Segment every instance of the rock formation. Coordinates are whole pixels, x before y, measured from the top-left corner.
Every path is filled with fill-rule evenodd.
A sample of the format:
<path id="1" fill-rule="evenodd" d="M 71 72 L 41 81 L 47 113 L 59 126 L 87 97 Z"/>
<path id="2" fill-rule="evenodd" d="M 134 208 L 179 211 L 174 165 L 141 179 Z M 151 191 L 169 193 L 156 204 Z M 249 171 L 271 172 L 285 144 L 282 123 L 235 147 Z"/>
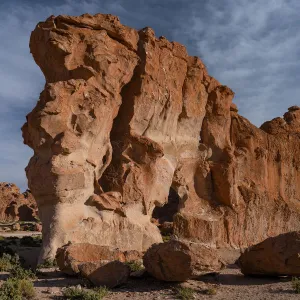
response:
<path id="1" fill-rule="evenodd" d="M 57 248 L 70 241 L 106 245 L 126 250 L 144 251 L 154 243 L 162 240 L 156 225 L 150 222 L 154 208 L 166 204 L 171 187 L 179 196 L 178 212 L 174 217 L 174 232 L 178 237 L 217 248 L 243 248 L 261 241 L 267 237 L 292 230 L 300 230 L 300 169 L 299 109 L 294 107 L 282 118 L 263 125 L 260 130 L 238 114 L 236 106 L 232 102 L 234 93 L 209 75 L 200 58 L 188 56 L 185 47 L 175 42 L 170 42 L 164 37 L 156 38 L 152 29 L 146 28 L 138 31 L 122 25 L 117 17 L 99 14 L 92 16 L 86 14 L 78 17 L 62 16 L 51 16 L 44 22 L 39 23 L 31 35 L 30 48 L 34 58 L 44 74 L 46 81 L 45 87 L 35 108 L 27 117 L 27 122 L 23 127 L 24 142 L 35 151 L 26 170 L 30 188 L 38 204 L 40 216 L 43 224 L 43 249 L 41 259 L 54 257 Z"/>
<path id="2" fill-rule="evenodd" d="M 246 275 L 256 275 L 279 276 L 300 276 L 300 258 L 299 254 L 300 244 L 300 232 L 290 232 L 269 238 L 258 244 L 247 249 L 241 256 L 238 261 L 238 263 L 241 268 L 242 273 Z"/>
<path id="3" fill-rule="evenodd" d="M 28 190 L 23 193 L 21 193 L 19 188 L 15 184 L 11 183 L 4 182 L 0 182 L 0 222 L 21 221 L 35 221 L 37 216 L 37 206 L 35 201 L 30 191 Z"/>

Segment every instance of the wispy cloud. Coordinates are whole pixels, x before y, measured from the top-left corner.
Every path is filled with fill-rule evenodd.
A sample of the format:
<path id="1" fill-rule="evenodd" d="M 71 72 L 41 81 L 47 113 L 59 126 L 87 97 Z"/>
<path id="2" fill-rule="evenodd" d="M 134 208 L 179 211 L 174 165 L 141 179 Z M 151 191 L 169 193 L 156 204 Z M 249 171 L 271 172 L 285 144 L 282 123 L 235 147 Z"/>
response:
<path id="1" fill-rule="evenodd" d="M 0 181 L 14 181 L 24 189 L 26 185 L 24 168 L 33 152 L 26 146 L 22 145 L 20 128 L 25 121 L 25 116 L 34 106 L 44 85 L 43 75 L 35 64 L 30 54 L 28 45 L 30 33 L 38 22 L 45 19 L 50 15 L 66 14 L 75 15 L 86 13 L 111 13 L 119 16 L 122 23 L 139 29 L 148 26 L 153 28 L 158 36 L 163 35 L 186 45 L 190 54 L 200 56 L 208 67 L 209 73 L 234 90 L 236 94 L 235 101 L 238 105 L 241 113 L 257 125 L 264 121 L 283 114 L 290 105 L 299 104 L 300 51 L 298 46 L 300 41 L 300 22 L 298 16 L 300 5 L 299 0 L 254 0 L 250 1 L 242 0 L 163 0 L 138 1 L 134 0 L 91 0 L 79 1 L 67 0 L 63 1 L 29 0 L 2 0 L 0 4 L 0 82 L 0 147 L 1 151 L 0 164 Z"/>
<path id="2" fill-rule="evenodd" d="M 287 107 L 300 102 L 298 97 L 300 90 L 298 83 L 300 75 L 299 45 L 300 39 L 300 25 L 298 14 L 300 7 L 300 1 L 269 0 L 265 1 L 255 0 L 251 1 L 243 0 L 229 0 L 225 1 L 211 0 L 204 3 L 194 5 L 190 20 L 185 28 L 179 28 L 177 34 L 184 30 L 186 37 L 192 41 L 196 53 L 201 56 L 208 67 L 210 73 L 223 83 L 231 87 L 236 93 L 235 101 L 238 105 L 241 113 L 257 125 L 267 120 L 281 115 L 286 111 Z M 197 12 L 201 9 L 205 12 L 201 15 Z"/>

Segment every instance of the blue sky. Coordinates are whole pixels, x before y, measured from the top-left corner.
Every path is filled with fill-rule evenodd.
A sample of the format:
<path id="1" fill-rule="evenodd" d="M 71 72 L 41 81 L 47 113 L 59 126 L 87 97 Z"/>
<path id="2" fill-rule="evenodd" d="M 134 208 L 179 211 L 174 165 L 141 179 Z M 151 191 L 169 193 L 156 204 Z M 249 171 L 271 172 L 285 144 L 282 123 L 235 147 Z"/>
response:
<path id="1" fill-rule="evenodd" d="M 239 112 L 257 126 L 277 116 L 282 116 L 289 106 L 300 104 L 299 96 L 300 88 L 300 21 L 299 16 L 300 0 L 139 0 L 76 0 L 47 1 L 31 0 L 0 0 L 0 147 L 1 151 L 0 162 L 0 181 L 16 182 L 24 191 L 27 185 L 24 169 L 33 151 L 23 144 L 20 128 L 25 121 L 25 115 L 33 109 L 45 82 L 43 76 L 31 57 L 28 46 L 30 33 L 38 22 L 44 20 L 49 16 L 62 14 L 79 15 L 85 13 L 109 13 L 119 16 L 123 24 L 139 29 L 148 26 L 152 27 L 158 36 L 162 35 L 185 45 L 190 55 L 197 55 L 204 61 L 210 74 L 231 88 L 236 94 L 234 101 L 239 106 Z"/>

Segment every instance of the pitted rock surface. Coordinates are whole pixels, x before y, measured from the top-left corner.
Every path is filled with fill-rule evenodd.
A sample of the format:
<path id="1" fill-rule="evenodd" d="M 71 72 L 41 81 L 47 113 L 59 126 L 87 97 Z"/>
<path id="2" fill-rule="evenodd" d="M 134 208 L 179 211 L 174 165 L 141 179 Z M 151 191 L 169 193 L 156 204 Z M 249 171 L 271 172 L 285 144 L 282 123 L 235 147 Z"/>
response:
<path id="1" fill-rule="evenodd" d="M 43 224 L 43 248 L 41 259 L 55 257 L 56 249 L 69 242 L 82 242 L 116 247 L 123 251 L 130 250 L 146 251 L 153 243 L 162 242 L 161 234 L 151 220 L 155 206 L 162 206 L 167 202 L 170 186 L 180 197 L 178 212 L 174 218 L 174 234 L 183 239 L 208 245 L 213 248 L 244 248 L 281 233 L 300 229 L 300 168 L 299 109 L 293 106 L 284 117 L 269 122 L 259 129 L 238 114 L 238 109 L 232 102 L 234 93 L 208 74 L 205 66 L 199 58 L 189 56 L 184 46 L 161 37 L 157 38 L 150 27 L 138 31 L 122 25 L 117 17 L 99 14 L 92 16 L 86 14 L 78 17 L 63 16 L 51 17 L 37 25 L 31 36 L 30 48 L 34 58 L 44 74 L 46 85 L 35 108 L 27 117 L 27 121 L 23 128 L 24 142 L 35 151 L 26 170 L 30 188 L 38 204 L 40 217 Z"/>

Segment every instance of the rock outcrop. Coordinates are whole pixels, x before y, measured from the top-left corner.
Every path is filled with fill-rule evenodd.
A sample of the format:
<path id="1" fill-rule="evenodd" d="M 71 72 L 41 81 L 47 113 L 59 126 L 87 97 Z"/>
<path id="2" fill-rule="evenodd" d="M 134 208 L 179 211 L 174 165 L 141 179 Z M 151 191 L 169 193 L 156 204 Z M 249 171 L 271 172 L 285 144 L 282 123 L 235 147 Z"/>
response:
<path id="1" fill-rule="evenodd" d="M 0 182 L 0 222 L 21 221 L 35 221 L 37 217 L 37 206 L 35 201 L 30 191 L 28 190 L 23 193 L 21 193 L 19 188 L 15 184 L 11 183 L 4 182 Z"/>
<path id="2" fill-rule="evenodd" d="M 212 249 L 204 245 L 196 243 L 192 243 L 175 240 L 171 240 L 171 241 L 164 243 L 152 245 L 145 254 L 143 259 L 143 263 L 147 271 L 154 277 L 160 280 L 167 281 L 184 281 L 190 279 L 197 278 L 202 275 L 209 273 L 213 273 L 218 272 L 225 266 L 218 254 L 216 249 Z"/>
<path id="3" fill-rule="evenodd" d="M 30 48 L 35 60 L 45 75 L 46 85 L 35 108 L 27 117 L 27 122 L 23 127 L 24 142 L 35 151 L 26 170 L 30 188 L 38 204 L 40 216 L 43 224 L 43 249 L 41 259 L 55 256 L 56 249 L 70 241 L 106 245 L 126 250 L 146 251 L 153 243 L 161 242 L 161 236 L 156 226 L 150 221 L 155 207 L 162 206 L 167 202 L 171 187 L 179 196 L 178 212 L 174 217 L 174 232 L 179 238 L 208 245 L 215 248 L 244 248 L 281 233 L 300 229 L 300 169 L 299 109 L 293 106 L 283 119 L 272 121 L 259 129 L 238 114 L 237 108 L 232 102 L 234 93 L 209 75 L 200 58 L 188 56 L 185 47 L 175 42 L 170 42 L 164 37 L 156 38 L 152 29 L 146 28 L 138 31 L 122 25 L 117 17 L 99 14 L 92 16 L 87 14 L 77 17 L 63 16 L 51 17 L 37 25 L 31 36 Z"/>
<path id="4" fill-rule="evenodd" d="M 269 238 L 258 244 L 247 249 L 241 256 L 238 261 L 238 263 L 241 268 L 241 272 L 246 275 L 255 275 L 262 276 L 260 275 L 273 276 L 300 276 L 300 258 L 299 254 L 300 244 L 300 232 L 289 232 L 278 236 Z"/>

